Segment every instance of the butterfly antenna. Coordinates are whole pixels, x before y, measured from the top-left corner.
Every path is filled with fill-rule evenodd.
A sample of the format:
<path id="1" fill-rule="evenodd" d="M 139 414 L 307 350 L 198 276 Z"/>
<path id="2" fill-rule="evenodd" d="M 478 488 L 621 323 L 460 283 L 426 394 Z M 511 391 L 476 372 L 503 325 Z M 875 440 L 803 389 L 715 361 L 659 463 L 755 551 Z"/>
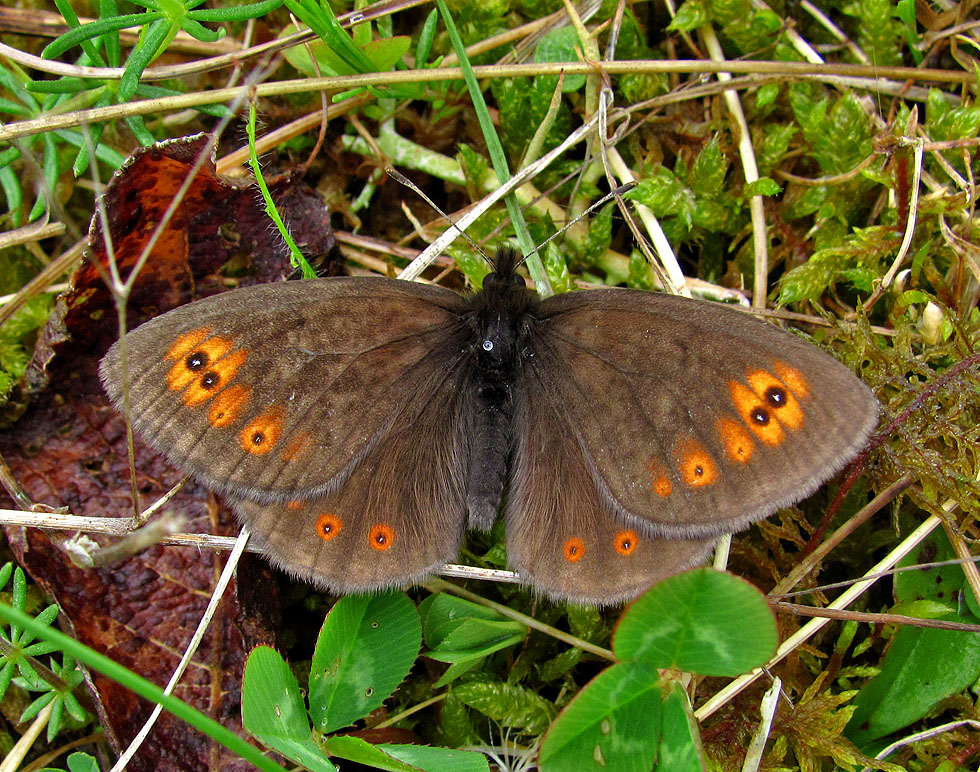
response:
<path id="1" fill-rule="evenodd" d="M 385 170 L 387 174 L 401 184 L 409 188 L 422 199 L 464 237 L 484 258 L 490 266 L 494 266 L 494 262 L 486 253 L 481 246 L 474 241 L 465 231 L 458 226 L 451 216 L 446 213 L 412 181 L 393 168 L 387 167 Z"/>
<path id="2" fill-rule="evenodd" d="M 554 234 L 536 246 L 535 250 L 539 250 L 555 239 L 563 235 L 565 231 L 580 220 L 589 215 L 601 207 L 611 199 L 618 198 L 631 190 L 638 185 L 636 182 L 628 182 L 611 191 L 589 207 L 583 212 L 572 220 L 567 223 Z"/>

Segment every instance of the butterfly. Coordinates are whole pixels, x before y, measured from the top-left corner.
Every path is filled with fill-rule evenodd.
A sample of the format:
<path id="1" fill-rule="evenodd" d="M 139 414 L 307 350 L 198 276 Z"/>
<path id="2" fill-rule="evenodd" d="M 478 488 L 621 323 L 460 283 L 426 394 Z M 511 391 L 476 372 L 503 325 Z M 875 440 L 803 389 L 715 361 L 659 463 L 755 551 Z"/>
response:
<path id="1" fill-rule="evenodd" d="M 290 574 L 337 594 L 411 584 L 456 558 L 467 528 L 488 529 L 503 516 L 508 560 L 526 583 L 553 599 L 605 605 L 633 597 L 657 581 L 705 559 L 719 534 L 741 529 L 806 496 L 856 455 L 877 423 L 878 405 L 870 390 L 841 363 L 792 334 L 719 304 L 627 289 L 575 291 L 540 300 L 517 273 L 519 255 L 507 248 L 497 254 L 480 290 L 466 296 L 435 286 L 371 277 L 344 277 L 249 286 L 197 301 L 146 322 L 126 335 L 130 380 L 123 384 L 120 342 L 111 347 L 99 367 L 105 390 L 118 408 L 128 387 L 133 427 L 174 464 L 224 496 L 272 562 Z"/>

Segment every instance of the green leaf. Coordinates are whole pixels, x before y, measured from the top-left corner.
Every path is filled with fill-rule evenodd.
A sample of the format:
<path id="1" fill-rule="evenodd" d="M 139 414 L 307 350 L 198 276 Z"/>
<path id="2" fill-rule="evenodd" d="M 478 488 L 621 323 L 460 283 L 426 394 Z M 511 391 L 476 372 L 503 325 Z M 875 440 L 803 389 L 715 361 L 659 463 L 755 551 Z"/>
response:
<path id="1" fill-rule="evenodd" d="M 382 744 L 377 746 L 393 757 L 428 772 L 488 772 L 489 766 L 487 759 L 481 753 L 420 745 L 394 744 Z"/>
<path id="2" fill-rule="evenodd" d="M 692 192 L 696 197 L 705 196 L 715 196 L 723 193 L 725 178 L 728 167 L 728 160 L 721 151 L 717 137 L 714 137 L 704 146 L 692 165 L 689 177 L 689 186 Z"/>
<path id="3" fill-rule="evenodd" d="M 534 57 L 534 63 L 577 63 L 582 60 L 576 50 L 582 48 L 576 30 L 570 26 L 551 28 L 539 42 L 535 50 Z M 562 93 L 572 93 L 582 88 L 586 81 L 586 76 L 579 74 L 566 75 L 562 84 Z M 548 76 L 544 79 L 550 84 L 550 90 L 553 91 L 557 84 L 558 76 Z"/>
<path id="4" fill-rule="evenodd" d="M 671 683 L 671 691 L 663 701 L 662 734 L 655 772 L 707 772 L 707 765 L 696 721 L 686 692 L 679 682 Z"/>
<path id="5" fill-rule="evenodd" d="M 201 22 L 224 22 L 245 21 L 267 15 L 282 5 L 284 0 L 264 0 L 264 1 L 219 8 L 195 10 L 189 12 L 188 16 Z"/>
<path id="6" fill-rule="evenodd" d="M 462 702 L 489 717 L 504 727 L 512 727 L 524 733 L 540 734 L 551 724 L 557 712 L 553 704 L 530 689 L 516 685 L 498 682 L 472 681 L 454 686 L 454 694 Z"/>
<path id="7" fill-rule="evenodd" d="M 417 772 L 422 769 L 428 772 L 488 772 L 489 767 L 486 758 L 479 753 L 428 746 L 395 744 L 373 745 L 359 738 L 351 736 L 336 736 L 324 740 L 325 749 L 332 755 L 359 764 L 393 772 Z"/>
<path id="8" fill-rule="evenodd" d="M 242 722 L 246 730 L 265 745 L 314 772 L 336 772 L 336 768 L 326 757 L 313 738 L 301 691 L 295 677 L 287 664 L 275 650 L 266 646 L 260 646 L 252 650 L 247 660 L 242 685 Z"/>
<path id="9" fill-rule="evenodd" d="M 577 772 L 591 770 L 614 770 L 618 772 L 649 772 L 655 760 L 661 736 L 661 696 L 657 669 L 646 662 L 627 662 L 612 665 L 587 684 L 564 709 L 546 734 L 541 747 L 539 761 L 541 772 Z"/>
<path id="10" fill-rule="evenodd" d="M 743 192 L 745 197 L 749 198 L 756 195 L 769 196 L 776 196 L 782 191 L 778 183 L 770 177 L 761 177 L 755 181 L 746 185 Z"/>
<path id="11" fill-rule="evenodd" d="M 674 215 L 678 215 L 682 221 L 689 225 L 696 202 L 694 195 L 673 172 L 661 166 L 657 170 L 654 175 L 639 182 L 637 186 L 626 194 L 625 198 L 634 199 L 648 206 L 659 219 Z"/>
<path id="12" fill-rule="evenodd" d="M 761 593 L 745 580 L 708 568 L 699 568 L 671 577 L 657 584 L 629 606 L 620 621 L 613 638 L 613 652 L 622 660 L 641 660 L 659 668 L 673 668 L 706 675 L 735 676 L 765 663 L 774 653 L 778 639 L 774 616 Z"/>
<path id="13" fill-rule="evenodd" d="M 318 3 L 313 0 L 285 0 L 285 4 L 292 13 L 312 30 L 326 45 L 331 61 L 335 61 L 337 68 L 334 72 L 340 74 L 369 73 L 375 70 L 371 61 L 343 29 L 327 2 Z"/>
<path id="14" fill-rule="evenodd" d="M 402 591 L 387 591 L 371 595 L 349 595 L 339 600 L 327 617 L 319 635 L 311 666 L 310 685 L 310 714 L 318 731 L 327 732 L 347 726 L 381 705 L 408 673 L 418 654 L 421 643 L 421 624 L 415 606 Z"/>
<path id="15" fill-rule="evenodd" d="M 696 29 L 709 21 L 710 17 L 705 3 L 701 0 L 686 0 L 678 9 L 676 14 L 667 28 L 668 31 L 692 31 Z"/>
<path id="16" fill-rule="evenodd" d="M 426 599 L 420 606 L 424 638 L 429 650 L 425 655 L 432 659 L 453 664 L 435 685 L 438 689 L 473 667 L 490 654 L 501 649 L 521 643 L 527 635 L 527 629 L 523 624 L 506 618 L 492 610 L 446 593 L 440 593 Z"/>
<path id="17" fill-rule="evenodd" d="M 902 627 L 895 635 L 881 663 L 881 671 L 862 688 L 854 700 L 855 711 L 846 730 L 847 737 L 860 746 L 899 730 L 924 716 L 943 700 L 972 685 L 980 675 L 980 634 L 928 628 Z"/>

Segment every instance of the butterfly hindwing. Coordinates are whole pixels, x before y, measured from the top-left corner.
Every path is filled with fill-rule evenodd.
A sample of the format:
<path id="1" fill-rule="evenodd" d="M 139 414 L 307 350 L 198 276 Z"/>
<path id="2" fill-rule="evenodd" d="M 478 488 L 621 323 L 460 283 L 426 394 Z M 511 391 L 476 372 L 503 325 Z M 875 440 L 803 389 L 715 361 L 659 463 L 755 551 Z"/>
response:
<path id="1" fill-rule="evenodd" d="M 563 417 L 568 433 L 583 446 L 588 471 L 604 499 L 622 516 L 644 519 L 661 535 L 691 537 L 717 534 L 755 522 L 811 492 L 852 457 L 864 443 L 877 421 L 877 404 L 868 389 L 837 361 L 791 334 L 719 305 L 623 289 L 569 293 L 543 301 L 537 313 L 526 370 L 526 387 Z"/>
<path id="2" fill-rule="evenodd" d="M 517 404 L 517 444 L 506 511 L 508 561 L 525 580 L 549 597 L 581 603 L 607 604 L 631 598 L 654 583 L 700 562 L 711 550 L 715 539 L 667 540 L 655 537 L 649 524 L 642 519 L 625 519 L 611 508 L 596 486 L 582 450 L 567 419 L 531 392 Z"/>
<path id="3" fill-rule="evenodd" d="M 460 315 L 466 304 L 458 295 L 443 289 L 373 278 L 342 278 L 252 286 L 195 302 L 152 320 L 126 335 L 126 354 L 129 365 L 130 414 L 135 428 L 174 463 L 218 491 L 269 503 L 321 496 L 336 489 L 372 445 L 383 439 L 403 409 L 450 374 L 459 355 Z M 122 348 L 117 342 L 102 361 L 101 376 L 111 400 L 123 407 Z"/>
<path id="4" fill-rule="evenodd" d="M 340 488 L 325 496 L 268 504 L 232 499 L 232 506 L 267 555 L 290 574 L 336 593 L 365 591 L 387 586 L 404 586 L 456 557 L 466 524 L 465 470 L 470 451 L 469 417 L 473 415 L 472 394 L 451 372 L 430 393 L 417 395 L 421 404 L 412 406 L 412 416 L 403 414 L 396 430 L 389 433 L 362 458 Z"/>

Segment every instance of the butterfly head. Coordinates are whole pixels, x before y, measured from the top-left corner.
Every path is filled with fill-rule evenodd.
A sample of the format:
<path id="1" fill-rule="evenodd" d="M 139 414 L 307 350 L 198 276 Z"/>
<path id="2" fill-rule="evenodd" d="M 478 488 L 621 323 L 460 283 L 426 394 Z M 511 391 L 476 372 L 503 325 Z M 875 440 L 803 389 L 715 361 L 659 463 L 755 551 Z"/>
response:
<path id="1" fill-rule="evenodd" d="M 521 259 L 516 251 L 503 249 L 498 252 L 493 261 L 494 270 L 484 278 L 482 289 L 472 297 L 475 353 L 482 366 L 491 371 L 505 372 L 511 369 L 521 347 L 523 338 L 526 332 L 528 318 L 538 303 L 536 295 L 526 287 L 524 280 L 515 270 Z"/>

